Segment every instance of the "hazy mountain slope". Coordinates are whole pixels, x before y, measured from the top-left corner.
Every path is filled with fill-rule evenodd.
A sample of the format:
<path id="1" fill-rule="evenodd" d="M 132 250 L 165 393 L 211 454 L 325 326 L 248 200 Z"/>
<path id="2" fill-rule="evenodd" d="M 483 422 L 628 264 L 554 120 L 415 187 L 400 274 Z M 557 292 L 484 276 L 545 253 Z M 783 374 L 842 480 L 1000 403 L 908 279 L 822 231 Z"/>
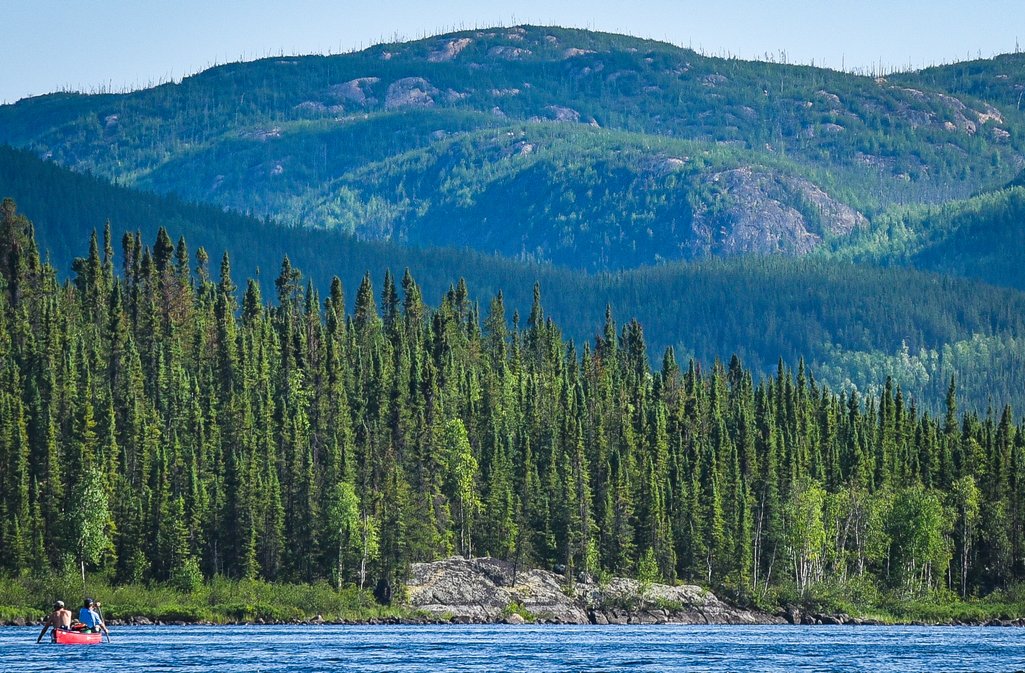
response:
<path id="1" fill-rule="evenodd" d="M 690 142 L 595 130 L 571 130 L 560 124 L 530 124 L 456 136 L 423 149 L 373 162 L 326 186 L 309 211 L 312 219 L 369 237 L 424 244 L 455 245 L 589 269 L 629 267 L 669 260 L 760 253 L 803 254 L 825 239 L 843 235 L 868 224 L 861 214 L 829 196 L 789 164 L 769 155 L 762 156 Z M 355 212 L 352 204 L 373 204 Z"/>
<path id="2" fill-rule="evenodd" d="M 462 276 L 477 297 L 487 298 L 502 290 L 510 316 L 515 308 L 525 317 L 530 312 L 533 282 L 540 281 L 545 309 L 577 342 L 589 341 L 601 328 L 607 303 L 622 322 L 636 316 L 644 328 L 652 359 L 657 362 L 664 347 L 673 345 L 680 357 L 691 353 L 706 363 L 737 353 L 758 371 L 771 371 L 780 355 L 792 364 L 802 356 L 827 383 L 867 388 L 891 373 L 921 404 L 939 404 L 951 373 L 958 375 L 966 401 L 981 408 L 991 396 L 1025 407 L 1025 293 L 905 270 L 854 266 L 829 260 L 761 258 L 665 266 L 615 274 L 590 275 L 550 266 L 515 262 L 456 249 L 423 249 L 360 241 L 333 232 L 284 228 L 212 208 L 113 186 L 93 177 L 76 174 L 20 151 L 0 147 L 0 196 L 12 196 L 36 225 L 37 238 L 59 269 L 70 270 L 70 256 L 86 249 L 89 233 L 109 218 L 117 241 L 125 231 L 142 230 L 144 241 L 153 242 L 158 227 L 166 226 L 174 238 L 183 234 L 193 250 L 201 244 L 210 252 L 214 274 L 221 252 L 229 249 L 236 284 L 260 271 L 260 282 L 268 293 L 286 252 L 316 286 L 325 289 L 331 275 L 339 275 L 351 294 L 367 270 L 378 284 L 387 268 L 397 276 L 407 267 L 433 303 Z M 905 343 L 915 361 L 901 355 Z"/>
<path id="3" fill-rule="evenodd" d="M 952 201 L 939 206 L 921 206 L 898 209 L 877 219 L 871 228 L 861 232 L 849 243 L 836 253 L 836 257 L 861 263 L 899 265 L 981 280 L 995 284 L 1025 289 L 1025 267 L 1021 259 L 1021 251 L 1025 249 L 1025 186 L 1013 186 L 961 201 Z"/>
<path id="4" fill-rule="evenodd" d="M 876 80 L 815 68 L 711 58 L 663 43 L 579 30 L 521 27 L 457 33 L 332 57 L 277 58 L 213 68 L 183 81 L 125 95 L 84 96 L 59 93 L 0 108 L 0 138 L 76 169 L 94 171 L 129 184 L 306 225 L 343 225 L 368 238 L 396 236 L 427 243 L 452 242 L 452 229 L 474 227 L 484 248 L 573 262 L 566 241 L 564 191 L 523 189 L 523 181 L 567 185 L 571 191 L 587 192 L 589 173 L 603 170 L 570 148 L 592 144 L 598 128 L 696 142 L 695 153 L 731 148 L 719 170 L 746 170 L 772 156 L 780 174 L 811 176 L 815 188 L 853 208 L 870 213 L 891 202 L 935 202 L 1004 184 L 1021 170 L 1023 146 L 1005 96 L 993 104 L 964 93 L 955 96 L 910 79 Z M 367 165 L 399 166 L 412 151 L 429 163 L 446 154 L 456 136 L 468 135 L 470 151 L 485 128 L 524 134 L 523 123 L 561 122 L 563 151 L 540 174 L 487 182 L 489 174 L 505 172 L 502 155 L 482 151 L 465 159 L 478 175 L 450 173 L 443 159 L 437 179 L 464 193 L 485 177 L 488 198 L 471 207 L 438 208 L 406 193 L 403 174 L 375 181 Z M 629 188 L 647 181 L 650 161 L 618 165 L 608 197 L 652 231 L 643 254 L 613 244 L 582 266 L 615 268 L 660 259 L 686 258 L 695 246 L 681 242 L 673 229 L 687 218 L 686 209 L 659 207 L 645 190 Z M 744 251 L 775 252 L 781 236 L 771 202 L 802 213 L 807 211 L 805 191 L 763 187 L 778 180 L 740 182 L 722 193 L 776 192 L 752 210 L 750 220 L 756 245 Z M 619 221 L 598 200 L 587 214 L 589 234 L 599 241 L 642 241 L 619 231 Z M 380 225 L 405 198 L 409 207 L 398 228 Z M 699 200 L 690 207 L 714 212 L 719 202 Z M 712 219 L 706 229 L 715 233 L 732 224 Z M 423 183 L 414 161 L 409 179 Z M 451 220 L 451 227 L 438 227 L 433 216 Z M 508 203 L 524 205 L 510 218 Z M 622 136 L 612 133 L 603 142 L 614 144 Z M 711 244 L 708 253 L 731 252 Z"/>

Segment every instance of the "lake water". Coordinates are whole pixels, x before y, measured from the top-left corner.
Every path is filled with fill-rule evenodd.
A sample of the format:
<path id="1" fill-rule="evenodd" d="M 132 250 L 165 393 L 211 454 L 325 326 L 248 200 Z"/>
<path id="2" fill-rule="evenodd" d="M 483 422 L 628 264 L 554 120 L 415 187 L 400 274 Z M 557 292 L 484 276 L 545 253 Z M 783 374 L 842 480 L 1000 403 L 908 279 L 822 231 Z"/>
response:
<path id="1" fill-rule="evenodd" d="M 114 629 L 112 643 L 99 646 L 34 645 L 38 628 L 0 628 L 0 671 L 39 673 L 43 671 L 216 671 L 282 673 L 305 671 L 496 671 L 870 671 L 874 672 L 1013 671 L 1025 670 L 1025 630 L 1019 628 L 782 626 L 732 627 L 709 626 L 565 627 L 551 626 L 344 626 L 126 627 Z"/>

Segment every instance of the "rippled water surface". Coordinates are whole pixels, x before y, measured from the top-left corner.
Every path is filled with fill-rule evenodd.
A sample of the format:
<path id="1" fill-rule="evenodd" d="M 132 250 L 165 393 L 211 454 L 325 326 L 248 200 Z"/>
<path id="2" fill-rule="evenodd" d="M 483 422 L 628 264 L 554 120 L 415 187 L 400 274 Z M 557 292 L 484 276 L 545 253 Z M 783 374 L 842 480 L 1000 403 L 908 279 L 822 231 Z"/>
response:
<path id="1" fill-rule="evenodd" d="M 115 629 L 112 643 L 99 646 L 34 645 L 37 628 L 0 628 L 0 671 L 234 671 L 290 672 L 308 671 L 750 671 L 930 671 L 1015 671 L 1025 669 L 1025 630 L 1014 628 L 919 627 L 789 627 L 646 626 L 630 627 L 482 626 L 253 626 L 241 627 L 127 627 Z"/>

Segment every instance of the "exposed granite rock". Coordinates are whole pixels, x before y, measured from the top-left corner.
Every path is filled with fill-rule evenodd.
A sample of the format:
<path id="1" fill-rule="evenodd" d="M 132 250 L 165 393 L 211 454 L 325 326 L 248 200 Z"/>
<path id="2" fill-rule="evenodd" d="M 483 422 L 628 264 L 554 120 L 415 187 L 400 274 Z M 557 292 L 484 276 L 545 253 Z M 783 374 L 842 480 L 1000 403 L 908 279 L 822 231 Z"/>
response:
<path id="1" fill-rule="evenodd" d="M 854 229 L 868 226 L 868 220 L 859 212 L 841 202 L 834 199 L 816 185 L 802 178 L 787 177 L 782 180 L 784 184 L 799 195 L 801 199 L 815 207 L 822 220 L 823 233 L 827 233 L 831 235 L 845 235 L 851 233 Z"/>
<path id="2" fill-rule="evenodd" d="M 584 49 L 573 47 L 571 47 L 564 50 L 561 55 L 563 59 L 567 59 L 582 55 L 592 54 L 596 52 L 588 49 Z"/>
<path id="3" fill-rule="evenodd" d="M 702 77 L 701 81 L 703 85 L 713 88 L 726 83 L 729 81 L 727 77 L 717 73 L 709 74 Z"/>
<path id="4" fill-rule="evenodd" d="M 629 623 L 639 623 L 748 624 L 783 623 L 781 618 L 737 608 L 722 601 L 711 592 L 694 585 L 671 586 L 655 583 L 644 585 L 634 579 L 616 578 L 606 584 L 580 583 L 576 585 L 576 594 L 586 605 L 608 610 L 608 606 L 618 606 L 617 611 L 622 614 L 624 607 L 635 621 Z"/>
<path id="5" fill-rule="evenodd" d="M 342 83 L 334 85 L 329 88 L 329 93 L 334 96 L 343 100 L 362 106 L 373 105 L 377 101 L 370 94 L 375 84 L 380 81 L 378 77 L 361 77 Z"/>
<path id="6" fill-rule="evenodd" d="M 541 623 L 580 624 L 752 624 L 785 623 L 780 617 L 740 609 L 727 604 L 710 592 L 695 586 L 642 585 L 635 580 L 616 578 L 606 584 L 579 582 L 568 589 L 561 575 L 538 569 L 515 571 L 511 563 L 491 558 L 467 559 L 454 557 L 440 561 L 413 565 L 407 588 L 409 605 L 427 613 L 466 623 L 502 621 L 513 624 L 518 616 L 510 608 L 515 605 Z"/>
<path id="7" fill-rule="evenodd" d="M 568 122 L 575 123 L 580 121 L 580 113 L 574 109 L 562 106 L 554 105 L 549 105 L 545 107 L 545 111 L 552 120 L 560 122 Z"/>
<path id="8" fill-rule="evenodd" d="M 393 82 L 388 88 L 385 103 L 385 109 L 430 107 L 436 104 L 433 97 L 439 94 L 438 90 L 425 79 L 420 77 L 406 77 Z"/>
<path id="9" fill-rule="evenodd" d="M 819 90 L 815 92 L 815 96 L 825 101 L 831 109 L 835 109 L 840 108 L 841 104 L 840 98 L 836 94 L 823 90 Z"/>
<path id="10" fill-rule="evenodd" d="M 487 51 L 489 56 L 509 61 L 520 60 L 532 54 L 531 50 L 519 47 L 503 46 L 494 46 Z"/>
<path id="11" fill-rule="evenodd" d="M 782 175 L 750 167 L 743 167 L 713 174 L 707 178 L 707 184 L 724 195 L 720 207 L 714 212 L 707 208 L 696 212 L 692 225 L 694 236 L 694 253 L 698 255 L 779 254 L 804 255 L 816 248 L 826 235 L 844 235 L 867 224 L 865 217 L 845 204 L 835 200 L 818 187 L 805 179 Z M 803 213 L 790 204 L 804 204 Z"/>
<path id="12" fill-rule="evenodd" d="M 464 38 L 449 40 L 445 42 L 435 50 L 429 54 L 427 60 L 430 62 L 444 62 L 453 60 L 458 54 L 474 41 L 470 38 Z"/>

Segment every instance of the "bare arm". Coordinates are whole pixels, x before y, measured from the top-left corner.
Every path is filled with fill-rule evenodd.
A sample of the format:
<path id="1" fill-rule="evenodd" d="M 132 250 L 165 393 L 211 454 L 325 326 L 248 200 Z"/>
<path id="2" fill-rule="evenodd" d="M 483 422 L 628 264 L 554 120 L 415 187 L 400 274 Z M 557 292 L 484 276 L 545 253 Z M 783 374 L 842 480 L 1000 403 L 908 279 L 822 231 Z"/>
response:
<path id="1" fill-rule="evenodd" d="M 47 617 L 44 621 L 43 629 L 42 630 L 37 638 L 37 643 L 40 643 L 43 637 L 51 625 L 51 618 Z"/>

